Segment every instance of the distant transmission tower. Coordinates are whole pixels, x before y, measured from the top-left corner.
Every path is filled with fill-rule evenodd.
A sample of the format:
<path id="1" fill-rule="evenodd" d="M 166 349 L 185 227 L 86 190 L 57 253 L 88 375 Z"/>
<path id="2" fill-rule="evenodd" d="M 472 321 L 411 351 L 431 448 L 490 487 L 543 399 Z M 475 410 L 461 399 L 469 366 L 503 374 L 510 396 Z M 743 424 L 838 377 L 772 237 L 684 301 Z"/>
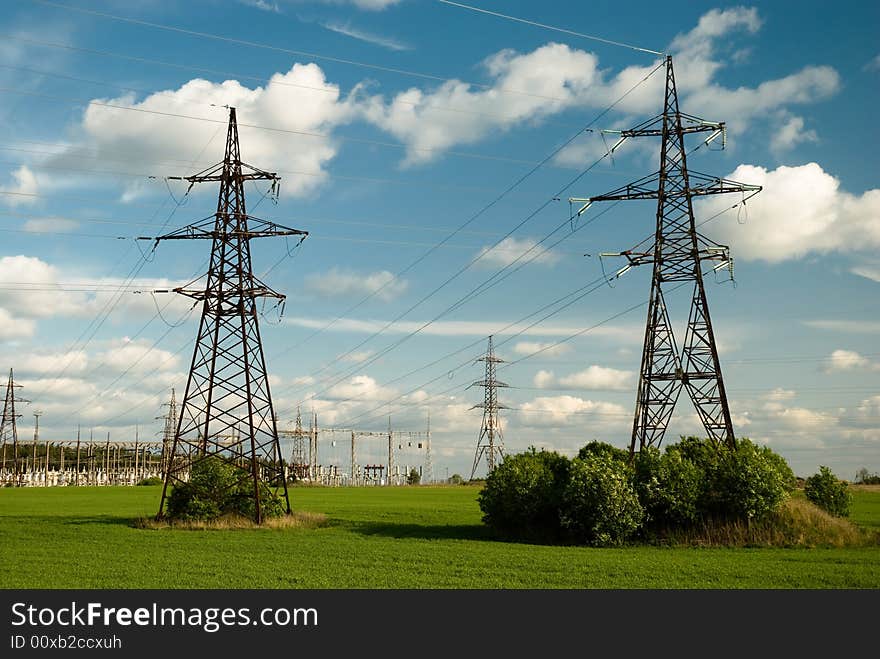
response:
<path id="1" fill-rule="evenodd" d="M 298 406 L 295 424 L 292 451 L 290 462 L 294 474 L 297 479 L 303 479 L 308 477 L 309 466 L 307 460 L 307 455 L 305 443 L 306 434 L 303 429 L 301 411 Z"/>
<path id="2" fill-rule="evenodd" d="M 7 449 L 11 444 L 12 450 L 12 474 L 11 481 L 14 486 L 22 486 L 23 470 L 20 466 L 19 448 L 16 419 L 22 416 L 15 411 L 15 402 L 30 402 L 15 396 L 15 389 L 22 386 L 14 383 L 13 369 L 10 368 L 2 419 L 0 423 L 0 436 L 2 443 L 2 466 L 4 477 L 8 483 L 10 476 L 6 458 Z"/>
<path id="3" fill-rule="evenodd" d="M 498 411 L 507 407 L 498 403 L 497 388 L 506 388 L 508 384 L 496 380 L 496 365 L 505 361 L 495 356 L 493 345 L 493 337 L 489 336 L 486 355 L 476 360 L 485 362 L 485 379 L 473 382 L 470 386 L 479 386 L 484 388 L 484 403 L 474 405 L 471 409 L 483 408 L 483 417 L 470 478 L 473 479 L 484 454 L 488 468 L 487 473 L 491 473 L 495 467 L 496 463 L 503 455 L 503 436 Z"/>
<path id="4" fill-rule="evenodd" d="M 168 409 L 166 416 L 158 418 L 163 418 L 165 422 L 162 437 L 161 474 L 164 480 L 170 468 L 172 459 L 173 452 L 174 439 L 178 424 L 178 419 L 177 406 L 174 387 L 172 388 L 170 401 L 167 403 Z"/>
<path id="5" fill-rule="evenodd" d="M 680 112 L 671 57 L 667 57 L 664 110 L 662 114 L 629 130 L 621 131 L 621 142 L 629 137 L 661 137 L 660 168 L 658 172 L 609 193 L 585 199 L 571 198 L 572 202 L 584 202 L 577 215 L 582 214 L 593 202 L 657 198 L 656 231 L 652 250 L 643 252 L 625 251 L 613 255 L 627 257 L 628 263 L 617 275 L 633 266 L 653 263 L 653 274 L 630 451 L 661 444 L 682 387 L 686 388 L 710 439 L 734 447 L 734 432 L 705 291 L 702 268 L 704 260 L 714 264 L 711 269 L 732 268 L 729 247 L 713 242 L 697 232 L 692 202 L 694 197 L 728 193 L 743 193 L 743 202 L 761 190 L 760 186 L 744 184 L 691 171 L 687 169 L 684 135 L 695 133 L 711 133 L 704 144 L 725 136 L 725 123 L 707 121 Z M 663 292 L 667 285 L 693 285 L 690 310 L 682 352 L 678 351 Z"/>
<path id="6" fill-rule="evenodd" d="M 431 447 L 430 420 L 430 412 L 427 417 L 426 438 L 426 445 L 424 469 L 425 470 L 424 481 L 428 484 L 434 484 L 434 474 Z"/>
<path id="7" fill-rule="evenodd" d="M 187 480 L 192 466 L 211 456 L 217 456 L 239 471 L 238 485 L 249 481 L 255 506 L 255 522 L 262 523 L 261 492 L 267 486 L 282 498 L 289 514 L 290 505 L 257 316 L 257 298 L 274 298 L 281 305 L 285 296 L 272 290 L 253 275 L 249 240 L 260 237 L 299 236 L 302 242 L 308 232 L 285 227 L 247 215 L 244 186 L 247 181 L 271 181 L 271 193 L 277 195 L 279 178 L 276 174 L 257 169 L 241 161 L 235 108 L 230 108 L 224 161 L 193 176 L 182 178 L 190 183 L 219 182 L 220 188 L 216 213 L 208 219 L 160 237 L 155 241 L 181 239 L 212 239 L 211 261 L 204 285 L 194 286 L 199 280 L 173 291 L 202 302 L 201 320 L 172 449 L 172 461 L 165 478 L 158 516 L 163 517 L 169 487 Z"/>

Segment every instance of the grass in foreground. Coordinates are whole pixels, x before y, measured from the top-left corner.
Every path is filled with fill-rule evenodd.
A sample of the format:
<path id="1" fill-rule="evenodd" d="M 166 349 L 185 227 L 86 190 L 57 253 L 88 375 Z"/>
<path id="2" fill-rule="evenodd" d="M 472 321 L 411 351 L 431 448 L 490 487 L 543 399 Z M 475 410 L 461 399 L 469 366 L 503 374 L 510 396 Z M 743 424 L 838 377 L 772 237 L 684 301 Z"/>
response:
<path id="1" fill-rule="evenodd" d="M 475 487 L 361 488 L 293 488 L 293 509 L 327 516 L 325 522 L 313 528 L 202 529 L 197 530 L 170 528 L 159 531 L 133 527 L 133 520 L 155 515 L 160 488 L 5 488 L 0 491 L 0 588 L 462 588 L 880 588 L 880 547 L 751 548 L 639 547 L 604 549 L 495 542 L 481 522 Z M 880 528 L 880 490 L 873 492 L 856 491 L 853 519 L 864 528 Z"/>

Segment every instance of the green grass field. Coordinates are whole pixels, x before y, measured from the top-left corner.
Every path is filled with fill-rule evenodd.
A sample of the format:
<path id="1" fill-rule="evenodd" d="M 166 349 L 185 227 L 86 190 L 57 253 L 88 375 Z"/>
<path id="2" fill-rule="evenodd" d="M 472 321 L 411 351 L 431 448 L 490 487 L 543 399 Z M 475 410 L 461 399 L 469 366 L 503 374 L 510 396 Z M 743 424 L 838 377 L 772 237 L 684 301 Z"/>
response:
<path id="1" fill-rule="evenodd" d="M 156 487 L 112 488 L 0 488 L 0 582 L 1 588 L 317 588 L 321 589 L 458 588 L 880 588 L 880 546 L 849 548 L 752 549 L 640 547 L 607 549 L 544 546 L 493 541 L 482 525 L 474 487 L 360 488 L 296 488 L 291 491 L 294 509 L 327 514 L 327 524 L 316 529 L 154 530 L 133 528 L 133 519 L 154 515 L 161 490 Z M 856 490 L 852 520 L 867 528 L 880 529 L 880 490 Z"/>

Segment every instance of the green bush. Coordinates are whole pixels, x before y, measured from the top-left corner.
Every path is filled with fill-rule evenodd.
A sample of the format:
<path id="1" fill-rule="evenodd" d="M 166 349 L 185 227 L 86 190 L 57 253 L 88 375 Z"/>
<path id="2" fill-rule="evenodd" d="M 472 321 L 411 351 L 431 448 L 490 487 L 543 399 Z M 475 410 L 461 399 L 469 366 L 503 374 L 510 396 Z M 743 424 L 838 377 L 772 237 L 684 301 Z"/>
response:
<path id="1" fill-rule="evenodd" d="M 550 542 L 558 540 L 561 534 L 559 510 L 562 492 L 568 480 L 569 459 L 555 452 L 537 451 L 533 446 L 527 452 L 505 456 L 501 463 L 488 475 L 485 485 L 478 495 L 478 501 L 485 523 L 500 535 L 533 541 Z"/>
<path id="2" fill-rule="evenodd" d="M 209 520 L 216 519 L 224 515 L 240 515 L 252 519 L 256 519 L 256 511 L 252 480 L 245 470 L 227 462 L 217 456 L 208 456 L 193 463 L 189 482 L 174 486 L 168 498 L 167 515 L 170 519 L 185 520 Z M 283 500 L 261 482 L 259 491 L 260 495 L 261 513 L 263 518 L 279 516 L 287 512 Z"/>
<path id="3" fill-rule="evenodd" d="M 571 462 L 568 481 L 562 495 L 562 504 L 560 510 L 560 522 L 575 542 L 598 546 L 621 545 L 638 530 L 644 520 L 644 511 L 631 482 L 631 471 L 627 464 L 607 454 L 594 453 L 582 459 L 577 458 Z"/>
<path id="4" fill-rule="evenodd" d="M 735 451 L 725 450 L 721 452 L 717 470 L 713 473 L 712 486 L 706 501 L 707 511 L 719 518 L 752 520 L 761 518 L 777 508 L 788 495 L 789 474 L 780 471 L 779 461 L 769 448 L 757 446 L 747 439 L 737 440 Z"/>
<path id="5" fill-rule="evenodd" d="M 150 477 L 143 479 L 136 483 L 137 486 L 155 486 L 163 484 L 163 479 L 159 477 Z"/>
<path id="6" fill-rule="evenodd" d="M 629 462 L 629 451 L 617 448 L 610 444 L 603 442 L 595 441 L 591 441 L 579 450 L 577 457 L 582 460 L 586 459 L 590 456 L 595 455 L 602 455 L 620 461 L 625 462 Z"/>
<path id="7" fill-rule="evenodd" d="M 668 450 L 664 453 L 653 447 L 648 447 L 636 454 L 633 463 L 633 482 L 641 504 L 645 510 L 645 523 L 656 530 L 679 526 L 685 527 L 693 525 L 700 519 L 702 512 L 701 504 L 705 496 L 705 473 L 701 466 L 689 459 L 680 451 Z"/>
<path id="8" fill-rule="evenodd" d="M 852 494 L 848 491 L 846 483 L 838 479 L 827 466 L 820 466 L 820 471 L 806 479 L 804 492 L 808 500 L 833 515 L 840 517 L 849 517 L 849 511 L 852 500 Z"/>

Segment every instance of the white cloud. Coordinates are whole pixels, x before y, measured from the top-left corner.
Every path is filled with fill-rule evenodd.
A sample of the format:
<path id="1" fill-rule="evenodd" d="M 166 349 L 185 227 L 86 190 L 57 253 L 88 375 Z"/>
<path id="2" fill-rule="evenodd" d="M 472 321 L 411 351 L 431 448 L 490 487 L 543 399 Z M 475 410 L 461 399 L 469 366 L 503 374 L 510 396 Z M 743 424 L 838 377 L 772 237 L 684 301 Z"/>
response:
<path id="1" fill-rule="evenodd" d="M 634 372 L 604 367 L 596 365 L 592 365 L 585 370 L 560 378 L 558 383 L 563 387 L 567 387 L 579 389 L 595 389 L 628 390 L 632 388 L 634 377 Z"/>
<path id="2" fill-rule="evenodd" d="M 842 371 L 865 367 L 870 364 L 869 360 L 861 355 L 857 352 L 849 350 L 838 349 L 832 352 L 829 358 L 828 371 Z"/>
<path id="3" fill-rule="evenodd" d="M 363 10 L 372 11 L 381 11 L 397 4 L 403 0 L 316 0 L 320 3 L 327 4 L 342 5 L 349 4 Z"/>
<path id="4" fill-rule="evenodd" d="M 357 363 L 361 363 L 368 360 L 375 352 L 371 350 L 364 351 L 360 351 L 351 353 L 346 353 L 337 357 L 337 359 L 346 362 Z"/>
<path id="5" fill-rule="evenodd" d="M 234 80 L 217 83 L 195 78 L 176 89 L 157 92 L 139 101 L 131 94 L 109 99 L 96 99 L 84 112 L 75 143 L 49 159 L 51 166 L 78 167 L 83 157 L 104 159 L 108 167 L 131 168 L 139 165 L 155 171 L 157 162 L 180 161 L 168 174 L 190 174 L 208 162 L 217 162 L 222 158 L 227 112 L 222 106 L 236 107 L 242 146 L 242 159 L 266 170 L 308 172 L 316 175 L 284 176 L 283 190 L 297 196 L 304 196 L 316 189 L 326 177 L 325 166 L 337 154 L 337 145 L 329 135 L 335 127 L 350 121 L 357 114 L 355 98 L 358 87 L 344 99 L 337 85 L 327 82 L 322 69 L 317 64 L 297 64 L 287 72 L 274 74 L 266 86 L 251 89 Z M 128 200 L 142 192 L 137 187 L 126 190 Z M 169 114 L 201 117 L 207 121 L 166 116 Z M 201 153 L 203 161 L 189 166 L 185 164 Z M 124 162 L 113 156 L 120 152 L 128 154 Z M 250 126 L 267 126 L 278 130 L 263 130 Z M 105 104 L 137 110 L 111 108 Z M 207 105 L 217 106 L 212 112 Z"/>
<path id="6" fill-rule="evenodd" d="M 33 204 L 36 200 L 35 196 L 39 191 L 40 188 L 37 176 L 27 165 L 22 165 L 10 173 L 11 180 L 11 184 L 6 186 L 0 186 L 0 192 L 9 193 L 0 195 L 0 200 L 8 206 L 14 206 L 28 204 Z"/>
<path id="7" fill-rule="evenodd" d="M 525 355 L 532 355 L 539 352 L 543 357 L 556 357 L 567 353 L 571 351 L 571 347 L 568 343 L 557 344 L 537 342 L 532 342 L 522 341 L 516 343 L 513 350 L 516 354 Z"/>
<path id="8" fill-rule="evenodd" d="M 239 0 L 242 4 L 253 7 L 260 10 L 273 13 L 282 13 L 277 3 L 266 0 Z"/>
<path id="9" fill-rule="evenodd" d="M 731 245 L 735 257 L 776 263 L 815 253 L 872 250 L 880 246 L 880 189 L 869 190 L 858 196 L 839 190 L 840 180 L 825 172 L 816 162 L 794 167 L 783 166 L 771 171 L 759 166 L 741 165 L 728 177 L 741 182 L 763 186 L 763 190 L 748 202 L 742 217 L 747 218 L 744 224 L 733 222 L 717 222 L 713 229 L 714 238 Z M 702 204 L 700 213 L 709 216 L 728 207 L 733 203 L 728 195 L 718 195 Z"/>
<path id="10" fill-rule="evenodd" d="M 552 387 L 556 381 L 554 373 L 552 371 L 540 370 L 534 375 L 533 382 L 534 386 L 542 389 Z"/>
<path id="11" fill-rule="evenodd" d="M 629 416 L 627 410 L 619 405 L 607 402 L 587 400 L 577 397 L 565 395 L 553 397 L 538 397 L 520 407 L 520 420 L 524 425 L 541 426 L 572 423 L 570 422 L 587 423 L 581 417 L 595 417 L 597 421 L 609 420 L 615 423 L 619 423 L 621 419 Z"/>
<path id="12" fill-rule="evenodd" d="M 51 233 L 58 232 L 63 233 L 72 231 L 80 226 L 79 222 L 73 220 L 62 218 L 38 218 L 28 220 L 22 225 L 22 229 L 29 232 L 40 233 Z"/>
<path id="13" fill-rule="evenodd" d="M 633 388 L 635 375 L 633 372 L 604 367 L 597 365 L 591 365 L 587 369 L 565 376 L 557 378 L 552 372 L 542 370 L 535 376 L 534 381 L 535 386 L 541 388 L 552 388 L 582 390 L 611 390 L 626 391 Z"/>
<path id="14" fill-rule="evenodd" d="M 775 388 L 768 394 L 767 394 L 766 398 L 771 401 L 777 401 L 790 400 L 794 398 L 796 394 L 796 392 L 792 390 L 788 390 L 783 388 Z"/>
<path id="15" fill-rule="evenodd" d="M 305 278 L 304 285 L 306 289 L 328 296 L 375 294 L 380 299 L 388 301 L 397 297 L 405 292 L 408 287 L 408 282 L 397 278 L 390 272 L 385 270 L 367 274 L 355 272 L 335 267 L 324 273 L 310 275 Z"/>
<path id="16" fill-rule="evenodd" d="M 880 333 L 880 322 L 872 321 L 860 321 L 832 320 L 818 319 L 804 321 L 804 325 L 810 327 L 829 331 L 859 334 L 871 334 Z"/>
<path id="17" fill-rule="evenodd" d="M 496 245 L 483 247 L 477 256 L 479 264 L 488 267 L 500 266 L 505 267 L 515 263 L 536 263 L 548 265 L 555 264 L 560 258 L 557 254 L 543 246 L 539 245 L 534 239 L 528 238 L 519 239 L 512 237 L 507 237 Z"/>
<path id="18" fill-rule="evenodd" d="M 818 431 L 822 429 L 827 429 L 837 425 L 838 421 L 835 416 L 825 413 L 819 412 L 805 408 L 785 408 L 773 413 L 773 418 L 785 427 L 795 430 L 799 430 Z"/>
<path id="19" fill-rule="evenodd" d="M 391 388 L 384 387 L 378 384 L 374 378 L 366 375 L 358 375 L 351 378 L 346 382 L 338 384 L 330 388 L 327 393 L 327 397 L 331 399 L 337 399 L 352 400 L 361 402 L 366 401 L 382 401 L 391 399 L 396 396 L 396 391 Z"/>
<path id="20" fill-rule="evenodd" d="M 665 77 L 658 74 L 641 83 L 658 64 L 626 67 L 615 74 L 602 70 L 596 55 L 552 41 L 526 54 L 504 49 L 482 62 L 492 84 L 477 85 L 451 79 L 430 92 L 413 86 L 388 100 L 376 95 L 368 101 L 365 113 L 368 120 L 407 144 L 405 166 L 428 162 L 457 145 L 475 143 L 489 135 L 504 132 L 516 126 L 535 124 L 571 108 L 600 108 L 619 98 L 615 111 L 641 115 L 658 111 Z M 737 31 L 756 32 L 762 24 L 755 8 L 737 8 L 707 12 L 692 31 L 678 36 L 671 45 L 676 52 L 676 82 L 685 107 L 710 119 L 727 119 L 732 132 L 742 131 L 754 117 L 766 117 L 768 112 L 784 112 L 789 105 L 815 102 L 836 93 L 841 85 L 838 73 L 828 66 L 811 66 L 782 78 L 763 81 L 755 87 L 726 88 L 712 81 L 727 60 L 715 54 L 719 39 Z M 564 164 L 582 163 L 588 155 L 604 153 L 597 140 L 584 140 L 562 153 L 556 162 Z M 806 139 L 807 133 L 801 130 L 787 140 Z M 794 124 L 787 127 L 789 134 L 795 128 Z M 436 109 L 451 108 L 453 112 Z"/>
<path id="21" fill-rule="evenodd" d="M 528 327 L 528 323 L 520 323 L 507 327 L 504 321 L 493 322 L 479 321 L 438 321 L 428 324 L 419 332 L 424 335 L 443 336 L 478 336 L 518 334 L 525 336 L 548 337 L 567 337 L 583 331 L 584 326 L 542 326 Z M 299 317 L 285 317 L 284 322 L 290 325 L 312 329 L 328 327 L 326 331 L 364 333 L 372 334 L 388 325 L 388 321 L 375 319 L 356 319 L 344 318 L 334 322 L 330 319 Z M 617 326 L 603 325 L 592 330 L 587 334 L 592 337 L 601 337 L 611 339 L 617 342 L 627 342 L 640 341 L 644 333 L 644 328 L 635 326 Z M 408 334 L 416 331 L 426 325 L 426 321 L 401 321 L 392 323 L 384 330 L 386 334 Z M 590 325 L 587 320 L 583 325 Z"/>
<path id="22" fill-rule="evenodd" d="M 818 141 L 818 136 L 814 130 L 804 130 L 804 119 L 796 116 L 792 116 L 779 128 L 774 132 L 770 143 L 771 149 L 777 152 L 787 151 L 804 142 L 814 142 Z"/>
<path id="23" fill-rule="evenodd" d="M 880 71 L 880 54 L 879 54 L 867 62 L 863 68 L 867 71 Z"/>
<path id="24" fill-rule="evenodd" d="M 28 375 L 35 374 L 45 374 L 58 372 L 63 368 L 67 373 L 74 374 L 85 372 L 89 364 L 89 358 L 84 350 L 76 350 L 65 353 L 51 353 L 31 352 L 17 355 L 13 361 L 7 359 L 8 363 L 14 364 L 16 372 Z"/>
<path id="25" fill-rule="evenodd" d="M 438 157 L 439 152 L 459 144 L 469 144 L 479 141 L 492 131 L 509 129 L 525 121 L 534 121 L 556 113 L 572 105 L 598 77 L 597 60 L 594 55 L 570 48 L 565 44 L 550 43 L 524 55 L 508 50 L 500 51 L 486 60 L 483 64 L 495 82 L 489 89 L 473 88 L 471 84 L 457 80 L 446 81 L 431 93 L 414 87 L 400 93 L 388 102 L 380 96 L 372 97 L 366 109 L 366 119 L 405 142 L 408 148 L 405 163 L 409 165 L 428 162 Z M 455 109 L 459 112 L 436 110 L 435 106 Z M 516 90 L 519 94 L 507 94 L 500 90 Z M 503 116 L 498 114 L 503 107 Z"/>
<path id="26" fill-rule="evenodd" d="M 851 268 L 850 272 L 867 279 L 880 283 L 880 262 L 870 261 L 865 261 Z"/>
<path id="27" fill-rule="evenodd" d="M 4 308 L 0 307 L 0 340 L 5 341 L 12 341 L 18 339 L 27 338 L 33 336 L 36 326 L 34 321 L 30 319 L 15 318 Z"/>
<path id="28" fill-rule="evenodd" d="M 377 34 L 352 26 L 350 22 L 329 21 L 320 23 L 321 26 L 331 31 L 394 51 L 405 51 L 412 50 L 411 46 L 395 39 Z"/>
<path id="29" fill-rule="evenodd" d="M 125 338 L 117 342 L 98 357 L 104 365 L 113 370 L 141 373 L 152 372 L 156 370 L 169 371 L 177 367 L 178 357 L 171 352 L 157 348 L 150 340 L 132 340 Z"/>

